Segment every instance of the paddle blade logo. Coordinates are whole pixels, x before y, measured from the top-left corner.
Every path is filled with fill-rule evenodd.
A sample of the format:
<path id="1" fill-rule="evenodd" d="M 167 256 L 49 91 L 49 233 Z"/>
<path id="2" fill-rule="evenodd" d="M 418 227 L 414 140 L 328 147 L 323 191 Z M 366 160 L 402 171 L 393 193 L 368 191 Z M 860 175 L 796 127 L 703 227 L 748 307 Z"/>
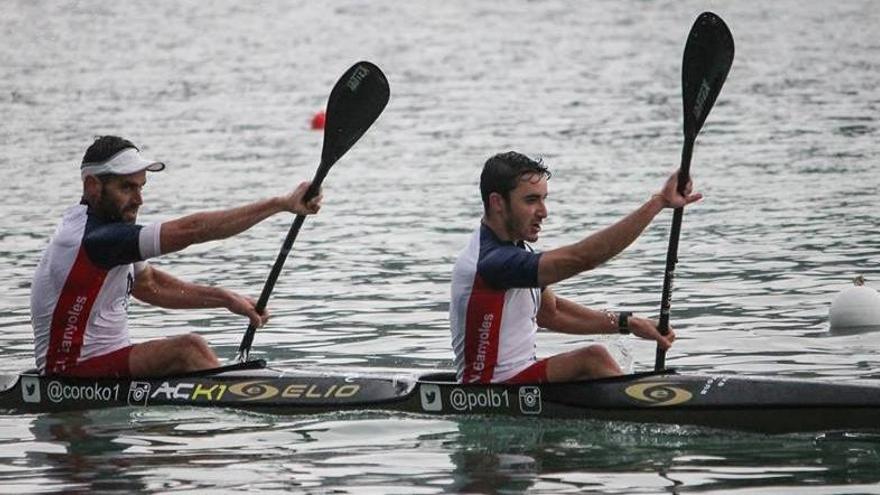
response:
<path id="1" fill-rule="evenodd" d="M 690 400 L 693 396 L 691 392 L 682 388 L 676 387 L 673 383 L 663 382 L 658 382 L 654 383 L 640 383 L 629 386 L 625 389 L 625 393 L 630 397 L 649 406 L 671 406 L 681 404 Z"/>
<path id="2" fill-rule="evenodd" d="M 369 69 L 363 65 L 359 65 L 354 72 L 346 84 L 349 89 L 353 92 L 356 92 L 362 81 L 369 73 Z"/>
<path id="3" fill-rule="evenodd" d="M 694 119 L 695 119 L 699 122 L 701 116 L 703 112 L 703 108 L 710 93 L 711 88 L 707 80 L 703 79 L 701 83 L 694 107 L 693 112 Z"/>
<path id="4" fill-rule="evenodd" d="M 41 396 L 40 392 L 39 379 L 35 377 L 23 376 L 21 380 L 22 400 L 27 403 L 41 403 Z"/>
<path id="5" fill-rule="evenodd" d="M 436 412 L 442 411 L 442 403 L 441 392 L 439 386 L 430 384 L 421 385 L 420 394 L 422 410 Z"/>

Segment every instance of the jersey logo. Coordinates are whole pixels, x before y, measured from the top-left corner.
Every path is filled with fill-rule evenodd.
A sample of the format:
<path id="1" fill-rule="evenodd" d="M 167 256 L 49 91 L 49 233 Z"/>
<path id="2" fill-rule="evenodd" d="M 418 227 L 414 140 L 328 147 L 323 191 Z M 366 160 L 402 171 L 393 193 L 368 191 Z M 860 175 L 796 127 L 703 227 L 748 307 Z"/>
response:
<path id="1" fill-rule="evenodd" d="M 468 304 L 466 320 L 465 355 L 465 361 L 466 365 L 464 377 L 465 383 L 476 382 L 490 382 L 493 376 L 498 354 L 498 347 L 505 291 L 494 289 L 484 282 L 481 276 L 477 274 Z"/>

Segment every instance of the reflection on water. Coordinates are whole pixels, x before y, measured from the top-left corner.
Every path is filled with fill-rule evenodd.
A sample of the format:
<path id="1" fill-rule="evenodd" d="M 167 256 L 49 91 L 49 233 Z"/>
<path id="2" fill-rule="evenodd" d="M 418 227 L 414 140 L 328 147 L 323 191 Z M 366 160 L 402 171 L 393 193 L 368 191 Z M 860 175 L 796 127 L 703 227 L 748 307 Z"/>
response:
<path id="1" fill-rule="evenodd" d="M 877 481 L 875 470 L 880 448 L 877 435 L 829 434 L 820 436 L 798 435 L 771 437 L 692 428 L 562 421 L 536 421 L 524 426 L 521 420 L 492 420 L 475 418 L 458 421 L 460 449 L 450 455 L 456 464 L 457 486 L 461 491 L 486 492 L 500 486 L 516 490 L 565 491 L 574 488 L 582 491 L 599 490 L 631 493 L 651 487 L 659 491 L 698 490 L 732 490 L 760 486 L 779 486 L 806 485 L 819 478 L 830 484 L 871 484 Z"/>
<path id="2" fill-rule="evenodd" d="M 549 216 L 539 250 L 562 245 L 618 219 L 650 195 L 680 158 L 680 59 L 686 31 L 700 10 L 712 9 L 728 21 L 737 43 L 737 56 L 727 83 L 696 144 L 692 173 L 706 199 L 685 214 L 671 315 L 679 337 L 666 362 L 686 372 L 791 375 L 827 381 L 880 380 L 880 332 L 831 333 L 827 325 L 828 304 L 856 273 L 880 281 L 880 237 L 876 229 L 880 117 L 879 10 L 872 1 L 727 3 L 651 1 L 443 2 L 212 2 L 210 6 L 161 0 L 114 10 L 101 3 L 10 1 L 0 3 L 0 111 L 0 331 L 0 371 L 16 371 L 33 366 L 28 310 L 29 281 L 42 249 L 63 209 L 78 199 L 77 163 L 93 134 L 121 133 L 170 166 L 150 178 L 141 215 L 146 222 L 277 194 L 315 172 L 322 138 L 307 126 L 338 74 L 358 59 L 373 59 L 389 76 L 393 98 L 380 120 L 335 167 L 325 183 L 325 208 L 304 227 L 270 302 L 274 320 L 256 335 L 254 354 L 278 367 L 345 365 L 430 369 L 451 367 L 447 320 L 449 271 L 480 214 L 477 184 L 480 165 L 491 153 L 511 149 L 542 156 L 553 171 Z M 624 493 L 707 491 L 772 492 L 822 486 L 830 491 L 874 491 L 880 466 L 874 437 L 772 437 L 614 425 L 339 414 L 296 419 L 171 409 L 0 418 L 1 489 L 152 491 L 231 489 L 353 493 L 598 491 Z M 670 216 L 665 214 L 622 257 L 590 274 L 559 285 L 557 293 L 589 305 L 657 314 Z M 232 240 L 200 246 L 154 261 L 179 277 L 257 295 L 291 219 L 279 216 Z M 234 354 L 247 322 L 221 311 L 165 311 L 134 304 L 132 329 L 137 340 L 198 330 L 226 357 Z M 653 365 L 654 346 L 617 337 L 604 341 L 638 371 Z M 560 353 L 584 342 L 580 337 L 541 334 L 539 354 Z"/>
<path id="3" fill-rule="evenodd" d="M 189 490 L 211 487 L 250 490 L 284 490 L 344 493 L 459 493 L 605 491 L 624 493 L 640 491 L 725 491 L 758 487 L 808 486 L 820 479 L 824 485 L 868 486 L 875 482 L 880 439 L 871 434 L 786 435 L 773 437 L 690 428 L 609 423 L 473 417 L 448 421 L 409 415 L 401 417 L 372 413 L 327 414 L 287 422 L 265 415 L 169 408 L 155 411 L 124 410 L 31 417 L 27 432 L 30 439 L 14 445 L 9 440 L 0 444 L 4 460 L 3 485 L 27 491 L 140 491 Z"/>
<path id="4" fill-rule="evenodd" d="M 61 415 L 38 415 L 33 418 L 29 426 L 31 440 L 19 446 L 18 457 L 11 462 L 16 482 L 21 488 L 21 492 L 28 492 L 37 488 L 41 490 L 76 491 L 108 491 L 112 490 L 143 491 L 146 486 L 135 474 L 120 476 L 119 472 L 128 472 L 132 463 L 122 455 L 126 448 L 125 444 L 117 442 L 119 434 L 128 428 L 128 422 L 117 423 L 105 413 L 73 413 Z M 4 449 L 6 456 L 11 453 L 7 444 Z"/>
<path id="5" fill-rule="evenodd" d="M 3 486 L 25 492 L 36 490 L 93 491 L 123 490 L 128 491 L 182 490 L 215 487 L 255 490 L 306 489 L 335 490 L 339 493 L 362 493 L 366 487 L 376 493 L 406 492 L 417 487 L 419 493 L 459 492 L 603 490 L 629 494 L 650 487 L 658 491 L 747 489 L 753 487 L 808 485 L 821 478 L 823 484 L 859 486 L 875 483 L 880 440 L 876 434 L 843 434 L 764 436 L 704 429 L 615 423 L 471 417 L 451 420 L 370 413 L 329 414 L 289 420 L 267 415 L 182 408 L 159 408 L 152 410 L 128 409 L 34 416 L 30 418 L 2 418 L 0 452 L 6 467 L 0 476 Z M 26 430 L 15 431 L 26 420 Z"/>

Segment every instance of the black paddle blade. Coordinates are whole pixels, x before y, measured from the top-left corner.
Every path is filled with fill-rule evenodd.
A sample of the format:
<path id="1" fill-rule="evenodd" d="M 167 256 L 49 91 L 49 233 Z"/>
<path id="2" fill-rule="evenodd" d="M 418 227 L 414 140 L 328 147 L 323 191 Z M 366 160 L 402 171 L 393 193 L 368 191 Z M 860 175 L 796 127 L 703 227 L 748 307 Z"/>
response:
<path id="1" fill-rule="evenodd" d="M 684 119 L 684 133 L 687 139 L 695 139 L 707 117 L 726 79 L 734 57 L 734 44 L 731 32 L 722 19 L 713 13 L 704 11 L 696 20 L 689 34 L 684 52 L 682 76 Z"/>
<path id="2" fill-rule="evenodd" d="M 342 75 L 331 91 L 327 105 L 321 164 L 313 181 L 312 187 L 315 193 L 332 165 L 355 144 L 380 115 L 389 101 L 390 89 L 386 76 L 375 64 L 366 61 L 362 61 L 355 64 Z"/>
<path id="3" fill-rule="evenodd" d="M 387 79 L 380 69 L 370 62 L 363 61 L 355 64 L 342 75 L 331 91 L 327 105 L 324 138 L 321 161 L 305 197 L 306 201 L 312 198 L 317 194 L 324 179 L 335 162 L 353 146 L 379 116 L 387 104 L 390 96 L 390 91 Z M 289 230 L 256 305 L 257 312 L 261 312 L 266 308 L 269 298 L 290 251 L 306 218 L 304 215 L 297 215 Z M 238 362 L 247 361 L 256 329 L 255 324 L 250 324 L 239 347 Z"/>

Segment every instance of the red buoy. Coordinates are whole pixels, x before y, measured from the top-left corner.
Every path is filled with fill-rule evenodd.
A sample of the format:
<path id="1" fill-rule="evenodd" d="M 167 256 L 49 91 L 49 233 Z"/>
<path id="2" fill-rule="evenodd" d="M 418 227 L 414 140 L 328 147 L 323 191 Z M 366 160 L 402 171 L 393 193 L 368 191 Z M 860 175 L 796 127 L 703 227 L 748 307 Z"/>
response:
<path id="1" fill-rule="evenodd" d="M 316 112 L 311 121 L 311 129 L 316 130 L 320 130 L 324 129 L 325 123 L 325 113 L 322 109 L 321 111 Z"/>

